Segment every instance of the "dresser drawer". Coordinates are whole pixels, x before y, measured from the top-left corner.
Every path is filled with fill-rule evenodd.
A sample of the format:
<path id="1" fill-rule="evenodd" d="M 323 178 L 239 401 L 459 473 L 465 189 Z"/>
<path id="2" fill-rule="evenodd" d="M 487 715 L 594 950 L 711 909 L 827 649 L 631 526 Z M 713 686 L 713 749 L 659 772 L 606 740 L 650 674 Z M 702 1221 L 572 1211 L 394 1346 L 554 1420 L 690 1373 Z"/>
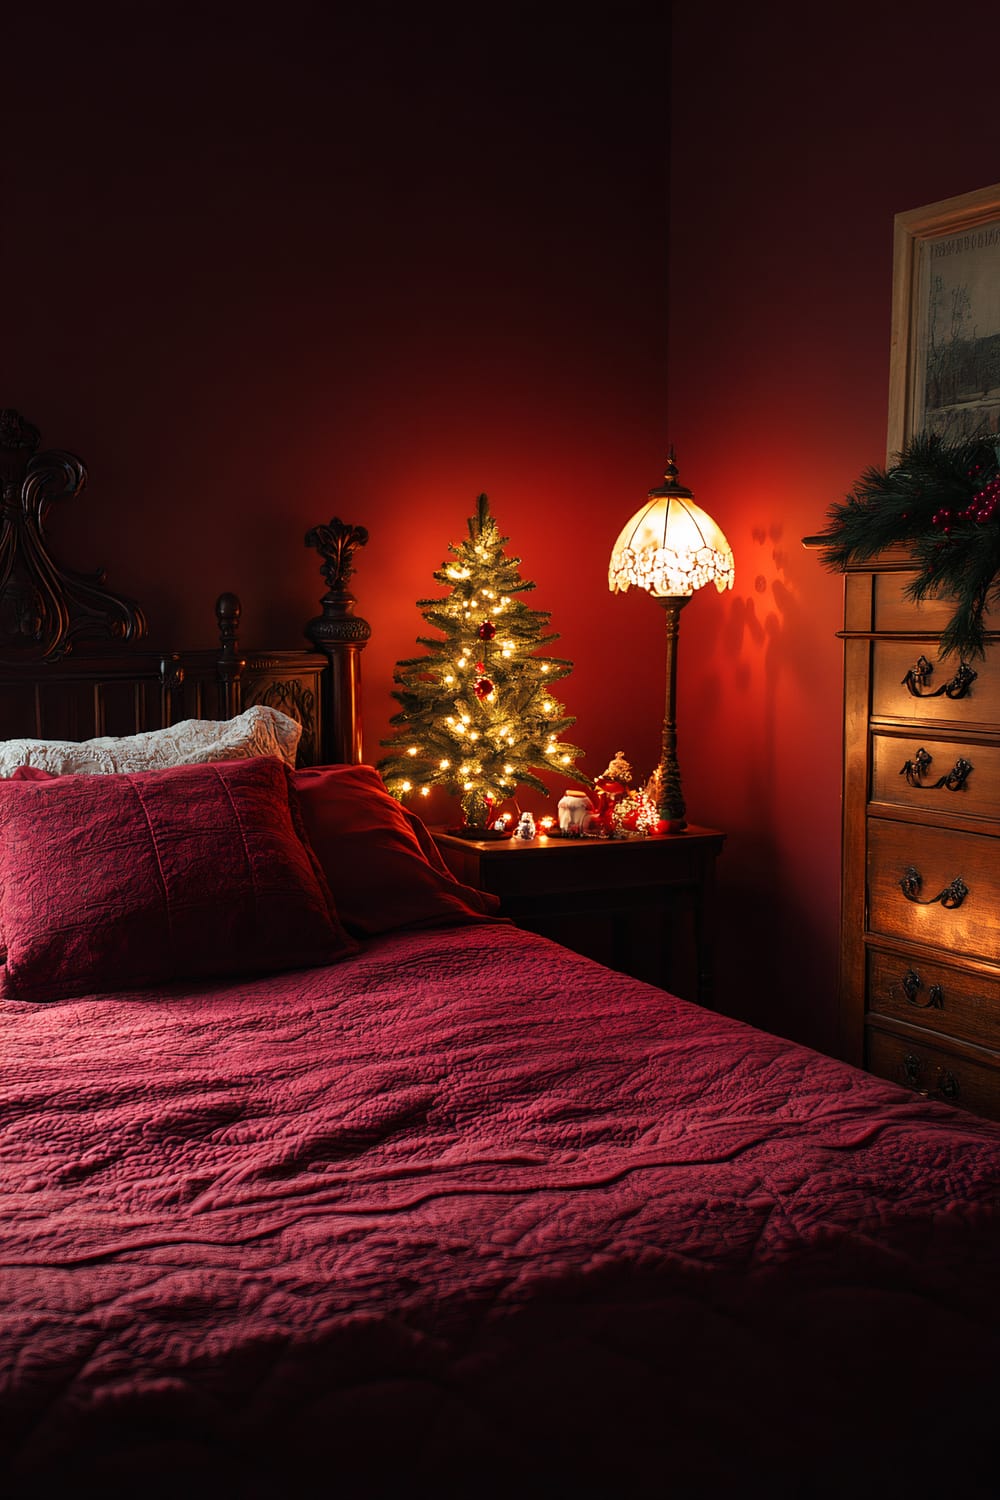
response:
<path id="1" fill-rule="evenodd" d="M 950 620 L 955 606 L 949 598 L 928 597 L 917 603 L 906 597 L 906 589 L 916 576 L 915 572 L 893 572 L 876 573 L 874 581 L 874 629 L 881 633 L 924 631 L 933 635 L 939 635 Z"/>
<path id="2" fill-rule="evenodd" d="M 878 1076 L 906 1086 L 923 1095 L 949 1103 L 995 1119 L 1000 1117 L 1000 1070 L 984 1061 L 975 1061 L 931 1043 L 926 1045 L 923 1038 L 898 1035 L 870 1027 L 866 1038 L 867 1068 Z"/>
<path id="3" fill-rule="evenodd" d="M 875 733 L 872 739 L 872 800 L 952 816 L 965 816 L 1000 819 L 1000 744 L 969 745 L 960 741 L 940 740 L 925 737 L 906 737 Z"/>
<path id="4" fill-rule="evenodd" d="M 944 1036 L 1000 1049 L 1000 979 L 973 974 L 922 959 L 874 950 L 868 954 L 868 974 L 867 1007 L 870 1015 L 886 1017 L 925 1027 Z"/>
<path id="5" fill-rule="evenodd" d="M 991 961 L 1000 961 L 1000 838 L 886 819 L 868 818 L 868 891 L 870 931 L 913 941 L 951 953 L 980 956 Z"/>
<path id="6" fill-rule="evenodd" d="M 941 661 L 933 644 L 881 640 L 874 643 L 872 649 L 872 712 L 874 717 L 932 724 L 947 722 L 969 727 L 994 728 L 1000 719 L 1000 653 L 991 650 L 986 659 L 967 664 L 976 675 L 964 691 L 959 680 L 961 665 L 953 655 Z M 927 664 L 928 671 L 921 668 L 921 661 Z"/>

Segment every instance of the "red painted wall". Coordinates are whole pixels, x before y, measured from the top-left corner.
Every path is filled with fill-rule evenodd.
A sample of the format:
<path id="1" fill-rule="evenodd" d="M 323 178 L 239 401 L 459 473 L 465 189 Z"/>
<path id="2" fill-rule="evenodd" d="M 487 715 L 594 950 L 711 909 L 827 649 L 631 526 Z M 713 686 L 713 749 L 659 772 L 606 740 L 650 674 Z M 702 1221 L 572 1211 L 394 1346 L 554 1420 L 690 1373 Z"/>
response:
<path id="1" fill-rule="evenodd" d="M 840 587 L 799 544 L 863 467 L 884 455 L 893 213 L 1000 178 L 996 108 L 965 43 L 992 30 L 993 6 L 963 3 L 943 21 L 940 7 L 833 7 L 819 35 L 808 6 L 770 3 L 736 26 L 690 0 L 674 5 L 674 77 L 668 88 L 668 8 L 620 7 L 611 18 L 381 21 L 358 9 L 294 0 L 285 5 L 35 6 L 5 23 L 4 400 L 90 464 L 88 499 L 52 519 L 54 542 L 68 560 L 107 567 L 111 582 L 146 605 L 158 645 L 205 645 L 218 591 L 242 594 L 246 645 L 295 645 L 323 590 L 315 556 L 301 545 L 306 528 L 337 513 L 372 530 L 354 583 L 375 634 L 364 661 L 369 756 L 388 723 L 393 662 L 411 653 L 421 622 L 414 607 L 483 488 L 576 667 L 563 689 L 592 775 L 621 747 L 642 775 L 656 762 L 663 702 L 662 614 L 646 598 L 606 593 L 609 547 L 676 442 L 683 477 L 729 533 L 738 560 L 735 592 L 696 599 L 682 619 L 679 745 L 691 818 L 728 830 L 721 870 L 720 1006 L 823 1045 L 833 1037 L 839 876 Z M 667 403 L 667 131 L 673 132 L 669 399 Z M 938 64 L 942 24 L 959 42 L 946 68 Z"/>
<path id="2" fill-rule="evenodd" d="M 828 503 L 844 495 L 865 466 L 885 460 L 893 214 L 1000 180 L 1000 123 L 974 61 L 974 38 L 990 33 L 996 9 L 987 3 L 962 3 L 946 14 L 931 5 L 828 7 L 822 23 L 802 4 L 772 3 L 756 9 L 752 25 L 720 26 L 713 9 L 682 0 L 674 6 L 671 199 L 670 420 L 686 479 L 729 534 L 737 559 L 736 588 L 725 600 L 699 599 L 684 613 L 681 663 L 684 747 L 689 803 L 731 835 L 722 865 L 721 999 L 737 1013 L 824 1046 L 833 1041 L 838 937 L 841 714 L 840 579 L 824 573 L 799 538 L 821 529 Z"/>
<path id="3" fill-rule="evenodd" d="M 415 607 L 484 489 L 576 672 L 563 686 L 592 775 L 623 745 L 651 770 L 661 697 L 655 628 L 637 638 L 606 590 L 607 559 L 617 530 L 655 476 L 665 442 L 667 123 L 661 89 L 668 67 L 668 19 L 629 16 L 593 23 L 511 15 L 495 20 L 379 19 L 380 9 L 292 1 L 286 5 L 100 5 L 21 16 L 11 45 L 25 66 L 4 72 L 20 124 L 5 154 L 17 232 L 6 229 L 5 393 L 52 441 L 83 455 L 92 476 L 87 502 L 51 522 L 63 555 L 106 566 L 113 584 L 144 602 L 158 642 L 191 647 L 211 639 L 215 595 L 232 588 L 244 599 L 243 644 L 297 645 L 325 587 L 304 532 L 335 514 L 371 529 L 353 586 L 375 633 L 364 660 L 368 756 L 388 728 L 392 671 L 425 626 Z"/>

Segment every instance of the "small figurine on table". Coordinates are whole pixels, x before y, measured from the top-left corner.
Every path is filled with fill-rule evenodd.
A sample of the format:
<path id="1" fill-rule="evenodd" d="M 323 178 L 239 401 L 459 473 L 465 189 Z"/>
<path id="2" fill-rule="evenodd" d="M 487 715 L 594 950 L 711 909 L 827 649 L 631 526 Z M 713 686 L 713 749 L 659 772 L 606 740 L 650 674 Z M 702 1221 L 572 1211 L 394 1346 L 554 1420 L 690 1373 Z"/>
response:
<path id="1" fill-rule="evenodd" d="M 531 811 L 526 811 L 521 814 L 519 822 L 515 830 L 514 837 L 524 841 L 532 841 L 536 835 L 535 823 Z"/>
<path id="2" fill-rule="evenodd" d="M 597 819 L 608 833 L 613 832 L 613 821 L 616 804 L 625 798 L 629 790 L 628 785 L 632 779 L 632 769 L 622 751 L 618 751 L 605 771 L 594 782 L 597 792 Z"/>

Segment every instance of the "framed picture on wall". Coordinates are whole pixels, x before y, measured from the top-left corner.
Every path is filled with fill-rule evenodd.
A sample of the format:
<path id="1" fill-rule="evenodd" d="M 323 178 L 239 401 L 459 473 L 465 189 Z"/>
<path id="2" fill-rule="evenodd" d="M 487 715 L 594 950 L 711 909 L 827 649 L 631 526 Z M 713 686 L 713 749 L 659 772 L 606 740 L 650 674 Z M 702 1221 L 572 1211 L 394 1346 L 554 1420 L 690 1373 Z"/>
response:
<path id="1" fill-rule="evenodd" d="M 923 430 L 935 432 L 950 440 L 1000 431 L 1000 183 L 987 188 L 896 215 L 895 226 L 888 444 L 889 463 L 910 437 Z"/>

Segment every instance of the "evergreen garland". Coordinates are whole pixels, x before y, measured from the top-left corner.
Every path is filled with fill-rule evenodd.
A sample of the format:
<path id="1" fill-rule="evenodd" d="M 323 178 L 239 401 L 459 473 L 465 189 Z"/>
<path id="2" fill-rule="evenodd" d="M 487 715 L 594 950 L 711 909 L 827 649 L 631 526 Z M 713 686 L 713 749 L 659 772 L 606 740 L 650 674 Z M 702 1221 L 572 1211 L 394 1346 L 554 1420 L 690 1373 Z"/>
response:
<path id="1" fill-rule="evenodd" d="M 417 609 L 440 636 L 417 636 L 428 654 L 397 662 L 393 695 L 402 707 L 390 720 L 396 732 L 381 743 L 394 751 L 378 763 L 387 787 L 397 798 L 438 784 L 460 798 L 465 822 L 470 829 L 488 827 L 503 801 L 525 783 L 548 796 L 548 789 L 534 772 L 541 767 L 565 776 L 584 751 L 559 739 L 575 722 L 553 695 L 553 685 L 570 674 L 573 663 L 543 651 L 559 637 L 547 631 L 550 613 L 529 608 L 520 597 L 536 587 L 519 576 L 519 557 L 508 557 L 503 550 L 509 539 L 499 533 L 485 494 L 480 495 L 464 542 L 448 544 L 452 558 L 433 574 L 435 581 L 450 591 L 444 597 L 417 600 Z M 574 780 L 588 781 L 576 770 Z"/>
<path id="2" fill-rule="evenodd" d="M 931 594 L 953 600 L 955 609 L 941 636 L 941 657 L 955 653 L 964 658 L 985 656 L 988 611 L 1000 607 L 1000 438 L 982 437 L 947 443 L 939 435 L 922 433 L 910 440 L 889 469 L 868 468 L 844 501 L 830 506 L 828 528 L 821 535 L 823 564 L 840 571 L 853 562 L 865 562 L 893 543 L 907 545 L 919 570 L 905 591 L 910 599 L 919 602 Z"/>

